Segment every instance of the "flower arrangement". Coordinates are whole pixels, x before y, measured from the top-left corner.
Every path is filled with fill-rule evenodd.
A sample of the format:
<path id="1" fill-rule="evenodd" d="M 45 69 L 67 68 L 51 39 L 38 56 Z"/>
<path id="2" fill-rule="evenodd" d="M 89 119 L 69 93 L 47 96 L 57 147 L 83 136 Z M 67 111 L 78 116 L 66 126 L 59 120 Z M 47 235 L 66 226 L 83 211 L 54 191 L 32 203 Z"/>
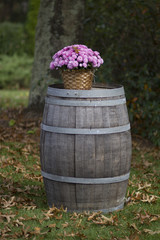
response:
<path id="1" fill-rule="evenodd" d="M 50 68 L 51 70 L 55 69 L 57 70 L 61 70 L 62 77 L 64 84 L 64 88 L 69 89 L 79 89 L 86 90 L 91 89 L 94 73 L 94 71 L 98 68 L 103 64 L 103 60 L 100 55 L 98 51 L 94 51 L 86 46 L 84 45 L 77 44 L 69 46 L 63 48 L 53 55 L 52 60 L 50 64 Z"/>
<path id="2" fill-rule="evenodd" d="M 69 69 L 70 70 L 89 69 L 96 68 L 100 67 L 101 64 L 103 64 L 103 60 L 100 55 L 98 51 L 94 51 L 86 46 L 84 45 L 80 45 L 77 44 L 73 45 L 65 47 L 61 50 L 54 54 L 53 59 L 50 64 L 50 69 L 61 69 L 65 70 Z"/>

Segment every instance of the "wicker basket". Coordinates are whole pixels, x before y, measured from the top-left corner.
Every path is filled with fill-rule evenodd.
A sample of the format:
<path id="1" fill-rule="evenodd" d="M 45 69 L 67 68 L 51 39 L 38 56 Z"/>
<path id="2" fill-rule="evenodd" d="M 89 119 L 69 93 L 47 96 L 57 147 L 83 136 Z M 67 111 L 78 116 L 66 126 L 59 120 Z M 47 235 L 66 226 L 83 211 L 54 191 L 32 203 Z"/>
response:
<path id="1" fill-rule="evenodd" d="M 86 69 L 88 70 L 82 69 L 84 70 L 68 70 L 62 71 L 62 77 L 64 84 L 64 88 L 67 89 L 74 89 L 83 90 L 87 90 L 91 89 L 92 85 L 93 77 L 94 75 L 92 70 Z"/>

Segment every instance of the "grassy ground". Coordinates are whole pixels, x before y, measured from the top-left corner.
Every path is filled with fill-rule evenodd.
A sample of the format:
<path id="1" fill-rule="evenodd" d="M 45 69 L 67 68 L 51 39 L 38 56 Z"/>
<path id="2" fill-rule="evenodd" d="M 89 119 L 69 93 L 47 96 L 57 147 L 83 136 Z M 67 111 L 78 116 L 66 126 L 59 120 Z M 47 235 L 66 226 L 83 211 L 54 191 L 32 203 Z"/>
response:
<path id="1" fill-rule="evenodd" d="M 39 145 L 39 138 L 41 117 L 37 117 L 29 114 L 24 114 L 22 106 L 26 105 L 26 101 L 17 100 L 24 96 L 20 91 L 10 94 L 0 91 L 1 102 L 0 107 L 2 107 L 0 114 L 0 186 L 0 239 L 31 239 L 38 240 L 42 239 L 46 240 L 51 239 L 77 239 L 100 240 L 158 240 L 160 237 L 160 200 L 159 196 L 160 190 L 159 170 L 160 172 L 159 159 L 159 149 L 149 145 L 144 145 L 142 141 L 133 140 L 133 153 L 130 179 L 126 197 L 127 201 L 123 210 L 107 214 L 87 212 L 79 213 L 67 213 L 64 209 L 48 208 L 42 178 L 40 172 Z M 9 101 L 13 104 L 11 109 L 7 109 Z M 20 102 L 22 107 L 18 107 Z"/>
<path id="2" fill-rule="evenodd" d="M 26 107 L 28 102 L 29 91 L 27 90 L 0 90 L 0 108 L 5 108 L 5 109 L 9 108 L 13 108 L 23 106 L 21 107 Z"/>

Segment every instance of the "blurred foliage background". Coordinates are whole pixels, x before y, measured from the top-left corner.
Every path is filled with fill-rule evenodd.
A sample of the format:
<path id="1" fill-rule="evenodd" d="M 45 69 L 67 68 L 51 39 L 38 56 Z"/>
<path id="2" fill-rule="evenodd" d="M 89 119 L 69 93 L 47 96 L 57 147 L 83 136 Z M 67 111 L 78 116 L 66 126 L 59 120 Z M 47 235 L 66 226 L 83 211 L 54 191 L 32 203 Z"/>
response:
<path id="1" fill-rule="evenodd" d="M 35 30 L 37 22 L 38 10 L 39 10 L 40 0 L 1 0 L 0 5 L 0 89 L 7 88 L 11 89 L 24 88 L 29 88 L 30 83 L 33 60 L 35 40 Z"/>
<path id="2" fill-rule="evenodd" d="M 150 140 L 156 145 L 160 145 L 160 51 L 160 0 L 148 0 L 144 1 L 136 0 L 98 0 L 85 0 L 84 39 L 84 44 L 100 52 L 104 60 L 104 65 L 96 72 L 96 81 L 105 82 L 115 82 L 123 85 L 125 89 L 130 119 L 132 126 L 132 134 L 139 135 Z M 1 0 L 0 7 L 0 88 L 29 88 L 29 84 L 33 60 L 35 31 L 40 0 Z"/>

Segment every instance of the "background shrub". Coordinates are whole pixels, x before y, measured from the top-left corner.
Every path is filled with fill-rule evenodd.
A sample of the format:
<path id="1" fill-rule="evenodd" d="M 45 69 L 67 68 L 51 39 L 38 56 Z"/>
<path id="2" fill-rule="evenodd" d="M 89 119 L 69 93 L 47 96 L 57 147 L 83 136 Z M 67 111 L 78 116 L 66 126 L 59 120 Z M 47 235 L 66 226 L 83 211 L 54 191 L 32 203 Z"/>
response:
<path id="1" fill-rule="evenodd" d="M 34 54 L 35 38 L 35 30 L 37 22 L 38 13 L 40 4 L 40 0 L 29 0 L 29 9 L 26 21 L 25 28 L 27 34 L 26 41 L 27 43 L 26 48 L 27 54 L 28 52 L 31 56 L 32 55 Z"/>
<path id="2" fill-rule="evenodd" d="M 24 25 L 20 23 L 2 22 L 4 23 L 0 23 L 0 54 L 13 55 L 14 53 L 19 54 L 19 55 L 24 53 L 25 51 L 26 44 L 25 39 Z"/>
<path id="3" fill-rule="evenodd" d="M 28 0 L 0 0 L 0 22 L 6 22 L 4 21 L 15 22 L 24 22 L 26 21 L 26 17 L 28 9 Z"/>
<path id="4" fill-rule="evenodd" d="M 130 118 L 132 125 L 132 132 L 135 134 L 139 134 L 152 140 L 155 144 L 160 145 L 160 94 L 160 46 L 160 20 L 159 16 L 160 12 L 160 4 L 159 0 L 152 1 L 152 0 L 141 1 L 137 0 L 127 1 L 122 0 L 118 1 L 114 0 L 110 1 L 100 0 L 98 2 L 94 0 L 87 0 L 86 5 L 85 34 L 86 43 L 93 48 L 100 51 L 105 61 L 103 68 L 97 71 L 97 80 L 103 82 L 116 82 L 124 85 L 127 99 Z"/>
<path id="5" fill-rule="evenodd" d="M 4 88 L 28 88 L 31 76 L 31 71 L 33 62 L 33 58 L 26 55 L 22 55 L 20 56 L 16 55 L 10 56 L 12 57 L 5 55 L 0 55 L 0 87 L 1 89 Z"/>
<path id="6" fill-rule="evenodd" d="M 37 18 L 40 4 L 40 0 L 28 0 L 30 1 L 23 0 L 19 0 L 18 4 L 16 0 L 14 0 L 11 5 L 10 0 L 6 2 L 4 0 L 0 6 L 0 13 L 1 11 L 2 13 L 2 8 L 1 6 L 6 7 L 8 7 L 12 5 L 12 7 L 8 9 L 10 13 L 10 16 L 7 16 L 8 12 L 6 12 L 4 18 L 3 16 L 4 21 L 0 23 L 0 54 L 4 54 L 11 55 L 16 54 L 20 55 L 24 53 L 24 52 L 32 56 L 33 56 L 34 52 L 35 38 L 35 30 L 37 22 Z M 12 22 L 6 22 L 6 18 L 11 21 L 14 21 Z M 22 12 L 24 12 L 24 14 L 23 18 L 21 18 Z M 26 9 L 28 9 L 28 13 L 26 15 Z"/>

